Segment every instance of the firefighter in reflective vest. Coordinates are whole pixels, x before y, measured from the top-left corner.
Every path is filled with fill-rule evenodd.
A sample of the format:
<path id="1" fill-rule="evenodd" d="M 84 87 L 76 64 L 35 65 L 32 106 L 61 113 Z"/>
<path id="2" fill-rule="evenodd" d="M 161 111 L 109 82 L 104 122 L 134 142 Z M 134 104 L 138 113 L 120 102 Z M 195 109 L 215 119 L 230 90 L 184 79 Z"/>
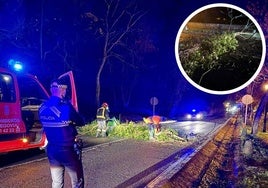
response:
<path id="1" fill-rule="evenodd" d="M 102 138 L 103 137 L 106 137 L 107 126 L 106 123 L 109 119 L 109 108 L 107 103 L 103 103 L 101 107 L 97 109 L 97 116 L 96 114 L 98 128 L 97 129 L 96 137 L 99 137 L 101 133 Z"/>

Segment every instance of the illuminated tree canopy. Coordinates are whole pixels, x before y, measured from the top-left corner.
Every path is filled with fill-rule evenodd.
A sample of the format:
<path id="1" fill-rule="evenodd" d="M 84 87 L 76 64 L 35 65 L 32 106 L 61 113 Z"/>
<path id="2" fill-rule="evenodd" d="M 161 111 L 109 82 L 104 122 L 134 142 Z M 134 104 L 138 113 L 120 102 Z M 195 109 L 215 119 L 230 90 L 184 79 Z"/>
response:
<path id="1" fill-rule="evenodd" d="M 233 16 L 230 20 L 230 24 L 200 23 L 190 22 L 191 29 L 186 27 L 179 44 L 179 55 L 182 66 L 187 75 L 196 83 L 208 89 L 221 91 L 233 89 L 242 85 L 252 77 L 258 68 L 261 60 L 262 52 L 262 44 L 260 36 L 254 24 L 253 24 L 249 18 L 243 25 L 232 25 L 233 21 Z M 239 15 L 235 17 L 244 17 Z"/>

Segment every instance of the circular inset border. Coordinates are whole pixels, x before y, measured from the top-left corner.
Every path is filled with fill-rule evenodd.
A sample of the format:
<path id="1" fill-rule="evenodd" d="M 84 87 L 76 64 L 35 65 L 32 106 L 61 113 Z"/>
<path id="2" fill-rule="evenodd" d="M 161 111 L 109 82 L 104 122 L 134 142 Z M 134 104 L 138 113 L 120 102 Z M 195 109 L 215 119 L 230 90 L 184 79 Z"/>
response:
<path id="1" fill-rule="evenodd" d="M 214 3 L 216 4 L 212 4 L 204 6 L 198 9 L 188 16 L 181 26 L 177 34 L 177 36 L 175 42 L 175 54 L 177 63 L 180 70 L 183 75 L 187 80 L 191 84 L 198 89 L 207 93 L 212 94 L 221 95 L 234 93 L 243 89 L 247 86 L 257 77 L 261 70 L 263 66 L 265 60 L 266 52 L 266 44 L 264 35 L 262 30 L 260 26 L 253 16 L 251 16 L 248 12 L 241 8 L 234 5 L 223 3 Z M 255 25 L 258 30 L 259 33 L 262 41 L 262 55 L 260 63 L 258 68 L 255 73 L 247 82 L 240 86 L 234 89 L 223 91 L 216 91 L 205 88 L 199 85 L 192 80 L 187 74 L 184 70 L 180 61 L 179 54 L 179 42 L 181 34 L 183 30 L 187 24 L 194 16 L 202 11 L 203 11 L 210 8 L 214 8 L 216 7 L 222 7 L 231 8 L 241 12 L 247 16 Z"/>

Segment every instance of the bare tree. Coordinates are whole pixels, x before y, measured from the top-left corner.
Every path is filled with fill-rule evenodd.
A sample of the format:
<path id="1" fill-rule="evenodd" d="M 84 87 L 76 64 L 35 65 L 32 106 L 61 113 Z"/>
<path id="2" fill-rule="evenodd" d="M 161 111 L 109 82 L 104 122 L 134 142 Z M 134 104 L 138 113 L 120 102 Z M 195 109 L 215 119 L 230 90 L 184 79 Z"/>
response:
<path id="1" fill-rule="evenodd" d="M 111 58 L 115 58 L 121 62 L 126 62 L 125 56 L 121 53 L 126 51 L 127 45 L 127 38 L 131 33 L 135 32 L 137 28 L 136 29 L 137 24 L 145 14 L 145 11 L 140 11 L 135 3 L 131 4 L 132 3 L 124 4 L 119 0 L 105 0 L 106 10 L 105 15 L 103 19 L 97 18 L 99 17 L 89 11 L 85 14 L 87 18 L 90 18 L 94 24 L 98 26 L 95 30 L 95 33 L 102 39 L 103 47 L 102 56 L 96 78 L 96 104 L 99 105 L 100 103 L 101 84 L 100 79 L 104 68 L 107 63 Z"/>
<path id="2" fill-rule="evenodd" d="M 23 2 L 24 1 L 20 0 L 15 3 L 11 1 L 12 2 L 1 2 L 1 6 L 3 13 L 2 12 L 3 15 L 0 14 L 0 20 L 1 24 L 0 29 L 0 41 L 3 45 L 3 43 L 7 43 L 11 46 L 15 48 L 24 50 L 28 47 L 32 46 L 29 41 L 29 40 L 25 39 L 24 34 L 25 29 L 27 25 L 25 18 L 19 14 L 20 10 L 23 6 Z M 4 24 L 1 22 L 8 19 L 11 20 L 7 25 L 4 21 Z"/>

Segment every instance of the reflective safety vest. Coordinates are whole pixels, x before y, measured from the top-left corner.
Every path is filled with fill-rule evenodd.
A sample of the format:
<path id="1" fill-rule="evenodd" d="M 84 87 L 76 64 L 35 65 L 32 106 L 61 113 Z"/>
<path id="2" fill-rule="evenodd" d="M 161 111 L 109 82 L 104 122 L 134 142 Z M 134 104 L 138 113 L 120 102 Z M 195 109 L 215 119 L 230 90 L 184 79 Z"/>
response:
<path id="1" fill-rule="evenodd" d="M 97 116 L 96 114 L 97 119 L 106 119 L 106 117 L 105 113 L 106 109 L 104 107 L 100 107 L 97 111 Z"/>

